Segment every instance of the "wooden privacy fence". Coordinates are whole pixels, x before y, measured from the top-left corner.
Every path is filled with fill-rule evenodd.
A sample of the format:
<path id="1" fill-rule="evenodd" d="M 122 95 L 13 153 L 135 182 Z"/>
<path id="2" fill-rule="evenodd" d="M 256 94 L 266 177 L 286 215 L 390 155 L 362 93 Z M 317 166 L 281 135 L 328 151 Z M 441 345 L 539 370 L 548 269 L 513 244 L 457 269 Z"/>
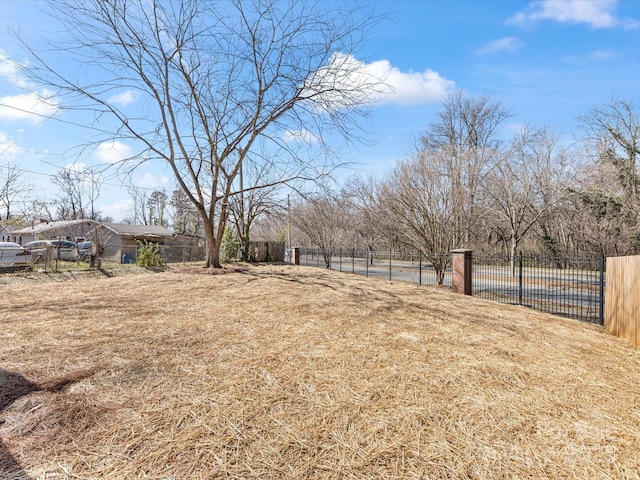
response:
<path id="1" fill-rule="evenodd" d="M 285 246 L 284 242 L 266 241 L 249 241 L 249 255 L 252 260 L 259 262 L 284 262 L 285 254 Z"/>
<path id="2" fill-rule="evenodd" d="M 629 256 L 627 257 L 612 257 L 606 259 L 606 290 L 605 313 L 605 329 L 613 335 L 624 338 L 634 346 L 640 346 L 640 256 Z"/>

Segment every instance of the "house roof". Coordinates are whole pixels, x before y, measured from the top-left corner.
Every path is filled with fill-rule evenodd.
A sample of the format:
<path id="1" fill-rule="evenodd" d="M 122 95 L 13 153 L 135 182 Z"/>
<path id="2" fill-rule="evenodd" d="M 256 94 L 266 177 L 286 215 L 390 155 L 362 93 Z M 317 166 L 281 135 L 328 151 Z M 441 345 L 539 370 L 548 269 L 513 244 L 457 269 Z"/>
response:
<path id="1" fill-rule="evenodd" d="M 175 235 L 172 231 L 163 226 L 157 225 L 136 225 L 124 224 L 102 223 L 101 225 L 116 234 L 122 236 L 146 236 L 169 237 Z"/>
<path id="2" fill-rule="evenodd" d="M 97 221 L 90 219 L 82 219 L 78 220 L 71 220 L 57 221 L 45 223 L 39 223 L 26 228 L 12 231 L 11 233 L 17 235 L 27 235 L 54 234 L 57 232 L 68 232 L 73 231 L 84 224 L 88 227 L 94 227 L 99 224 Z"/>

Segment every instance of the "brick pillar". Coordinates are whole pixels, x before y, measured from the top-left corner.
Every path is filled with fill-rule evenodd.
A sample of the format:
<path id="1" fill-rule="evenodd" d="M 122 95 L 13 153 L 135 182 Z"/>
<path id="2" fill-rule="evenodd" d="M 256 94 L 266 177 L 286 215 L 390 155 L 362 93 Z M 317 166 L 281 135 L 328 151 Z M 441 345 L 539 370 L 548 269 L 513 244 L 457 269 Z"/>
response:
<path id="1" fill-rule="evenodd" d="M 300 248 L 298 247 L 293 247 L 291 250 L 292 259 L 292 263 L 296 265 L 300 265 Z"/>
<path id="2" fill-rule="evenodd" d="M 452 250 L 452 277 L 453 289 L 455 293 L 459 293 L 467 295 L 472 295 L 472 250 L 462 249 Z"/>

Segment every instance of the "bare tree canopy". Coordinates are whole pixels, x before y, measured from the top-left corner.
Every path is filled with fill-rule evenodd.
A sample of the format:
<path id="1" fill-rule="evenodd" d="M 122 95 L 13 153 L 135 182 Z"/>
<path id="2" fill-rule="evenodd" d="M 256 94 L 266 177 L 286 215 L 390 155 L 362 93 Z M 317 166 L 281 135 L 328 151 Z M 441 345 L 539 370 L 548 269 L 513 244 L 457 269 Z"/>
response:
<path id="1" fill-rule="evenodd" d="M 635 211 L 640 203 L 640 174 L 638 173 L 640 157 L 640 111 L 632 102 L 621 100 L 613 100 L 609 105 L 602 107 L 593 107 L 589 113 L 582 117 L 583 128 L 588 138 L 595 146 L 599 160 L 605 163 L 609 163 L 615 167 L 618 173 L 618 182 L 627 203 Z"/>
<path id="2" fill-rule="evenodd" d="M 97 219 L 99 213 L 95 211 L 95 203 L 98 197 L 100 190 L 100 174 L 87 170 L 83 171 L 67 168 L 63 168 L 55 175 L 50 179 L 59 189 L 59 195 L 54 201 L 57 212 L 56 217 L 62 219 L 77 219 L 86 218 Z"/>
<path id="3" fill-rule="evenodd" d="M 472 240 L 471 236 L 480 218 L 476 207 L 481 200 L 479 196 L 488 174 L 500 158 L 500 152 L 503 142 L 499 134 L 505 122 L 511 115 L 510 111 L 499 102 L 485 96 L 471 96 L 461 91 L 456 91 L 445 98 L 437 115 L 437 119 L 428 129 L 422 138 L 424 150 L 448 159 L 447 173 L 451 179 L 452 193 L 457 199 L 459 209 L 454 220 L 465 245 L 469 245 Z"/>
<path id="4" fill-rule="evenodd" d="M 324 196 L 316 196 L 298 204 L 293 207 L 293 224 L 303 235 L 309 243 L 319 248 L 323 255 L 326 268 L 330 268 L 332 255 L 339 246 L 345 235 L 347 221 L 345 213 L 345 203 L 343 197 L 337 197 L 325 192 Z"/>
<path id="5" fill-rule="evenodd" d="M 389 175 L 382 188 L 382 202 L 385 206 L 386 215 L 394 221 L 399 240 L 412 247 L 421 250 L 436 270 L 437 281 L 440 285 L 444 278 L 444 272 L 450 261 L 449 251 L 462 245 L 462 239 L 455 220 L 461 209 L 461 198 L 455 194 L 449 171 L 449 157 L 441 152 L 434 153 L 420 148 L 404 162 L 399 162 Z"/>
<path id="6" fill-rule="evenodd" d="M 569 186 L 574 179 L 572 170 L 567 158 L 567 152 L 560 147 L 558 137 L 548 130 L 533 130 L 526 127 L 514 137 L 511 147 L 491 171 L 484 187 L 487 199 L 485 206 L 490 213 L 492 228 L 498 230 L 511 260 L 512 273 L 515 273 L 515 260 L 518 247 L 525 236 L 540 220 L 547 212 L 557 207 L 568 192 Z"/>
<path id="7" fill-rule="evenodd" d="M 160 160 L 167 165 L 201 217 L 208 245 L 207 266 L 220 267 L 219 252 L 231 198 L 239 193 L 238 176 L 244 162 L 261 162 L 271 168 L 270 182 L 284 183 L 298 179 L 314 179 L 331 173 L 338 160 L 329 156 L 327 138 L 357 139 L 357 121 L 381 81 L 366 75 L 353 53 L 375 18 L 348 2 L 343 7 L 337 3 L 260 0 L 218 2 L 97 0 L 50 0 L 54 15 L 63 26 L 63 33 L 45 54 L 29 48 L 33 61 L 29 75 L 66 95 L 64 107 L 93 111 L 95 129 L 106 129 L 106 137 L 133 143 L 137 149 L 136 157 L 124 161 L 120 167 L 129 170 L 142 162 Z M 116 99 L 123 94 L 134 95 L 141 107 L 136 116 L 125 110 Z M 77 77 L 63 75 L 55 65 L 61 59 L 77 66 Z M 115 128 L 105 128 L 101 122 L 106 116 L 116 120 Z M 275 155 L 250 155 L 259 143 L 261 150 Z M 266 186 L 258 182 L 244 188 L 257 189 Z"/>
<path id="8" fill-rule="evenodd" d="M 200 220 L 198 215 L 185 193 L 182 190 L 178 189 L 172 192 L 169 200 L 170 214 L 170 222 L 175 233 L 179 234 L 196 235 L 200 232 Z"/>
<path id="9" fill-rule="evenodd" d="M 23 180 L 23 172 L 17 169 L 16 165 L 7 162 L 6 164 L 0 164 L 0 208 L 2 208 L 2 212 L 0 212 L 0 221 L 2 218 L 4 212 L 4 217 L 6 220 L 10 220 L 12 216 L 12 211 L 13 205 L 22 192 L 24 194 L 25 187 L 25 183 Z"/>
<path id="10" fill-rule="evenodd" d="M 240 241 L 241 260 L 245 261 L 249 260 L 250 231 L 256 219 L 262 216 L 276 213 L 283 202 L 282 185 L 277 178 L 271 178 L 271 168 L 263 163 L 252 162 L 245 168 L 241 169 L 239 174 L 240 186 L 240 191 L 238 195 L 230 199 L 229 208 L 231 220 L 235 225 L 237 236 Z M 244 185 L 255 185 L 261 182 L 266 186 L 262 188 L 245 190 Z"/>

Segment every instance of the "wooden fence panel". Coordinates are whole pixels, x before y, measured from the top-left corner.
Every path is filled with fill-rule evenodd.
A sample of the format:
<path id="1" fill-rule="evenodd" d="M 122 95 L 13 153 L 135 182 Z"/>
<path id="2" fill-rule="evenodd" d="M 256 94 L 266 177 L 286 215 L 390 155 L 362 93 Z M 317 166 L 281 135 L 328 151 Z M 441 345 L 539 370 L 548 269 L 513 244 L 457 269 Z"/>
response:
<path id="1" fill-rule="evenodd" d="M 615 257 L 607 258 L 606 263 L 605 316 L 605 329 L 612 334 L 625 339 L 634 346 L 640 346 L 640 256 L 630 256 L 628 257 Z"/>
<path id="2" fill-rule="evenodd" d="M 252 259 L 258 262 L 284 262 L 285 246 L 284 242 L 264 241 L 250 241 L 250 255 Z"/>

